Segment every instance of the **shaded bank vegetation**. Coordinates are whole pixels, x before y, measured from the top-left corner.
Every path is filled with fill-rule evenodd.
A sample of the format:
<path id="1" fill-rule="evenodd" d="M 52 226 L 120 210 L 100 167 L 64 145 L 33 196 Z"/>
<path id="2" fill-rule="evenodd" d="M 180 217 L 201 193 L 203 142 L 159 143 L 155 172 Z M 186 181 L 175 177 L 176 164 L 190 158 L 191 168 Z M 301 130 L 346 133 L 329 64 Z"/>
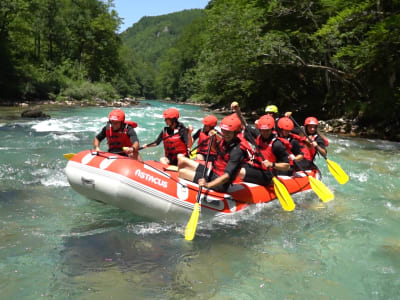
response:
<path id="1" fill-rule="evenodd" d="M 0 6 L 0 99 L 78 99 L 94 98 L 109 99 L 128 96 L 198 101 L 223 106 L 236 99 L 244 110 L 261 112 L 266 104 L 276 104 L 282 110 L 294 110 L 299 119 L 310 114 L 326 119 L 344 116 L 357 122 L 360 127 L 373 127 L 382 137 L 399 140 L 400 104 L 399 66 L 400 62 L 400 0 L 293 0 L 211 0 L 205 10 L 190 10 L 158 17 L 145 17 L 121 35 L 117 34 L 121 20 L 113 9 L 112 1 L 84 0 L 2 0 Z"/>

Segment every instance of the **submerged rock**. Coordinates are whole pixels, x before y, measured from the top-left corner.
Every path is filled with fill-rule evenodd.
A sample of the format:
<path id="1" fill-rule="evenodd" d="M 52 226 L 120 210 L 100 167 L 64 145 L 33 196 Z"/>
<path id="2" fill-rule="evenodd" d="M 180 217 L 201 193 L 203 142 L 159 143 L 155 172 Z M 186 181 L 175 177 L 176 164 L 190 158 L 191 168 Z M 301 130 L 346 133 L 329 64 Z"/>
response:
<path id="1" fill-rule="evenodd" d="M 46 119 L 51 118 L 50 115 L 45 114 L 44 112 L 37 108 L 32 108 L 25 110 L 21 113 L 21 117 L 28 118 L 41 118 Z"/>

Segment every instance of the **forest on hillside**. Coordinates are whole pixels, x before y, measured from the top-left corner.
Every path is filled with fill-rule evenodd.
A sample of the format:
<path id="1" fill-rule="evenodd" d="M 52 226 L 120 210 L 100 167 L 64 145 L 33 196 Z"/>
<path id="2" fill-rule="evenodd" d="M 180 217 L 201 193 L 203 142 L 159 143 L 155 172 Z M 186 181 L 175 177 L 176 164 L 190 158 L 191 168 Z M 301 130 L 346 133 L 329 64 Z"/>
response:
<path id="1" fill-rule="evenodd" d="M 344 116 L 356 120 L 360 126 L 373 127 L 384 138 L 399 139 L 400 113 L 400 85 L 399 81 L 400 47 L 400 0 L 211 0 L 204 11 L 144 18 L 121 35 L 117 33 L 121 20 L 113 8 L 113 1 L 85 0 L 1 0 L 0 5 L 0 101 L 28 99 L 53 99 L 61 101 L 68 99 L 110 99 L 129 96 L 203 102 L 224 107 L 234 100 L 239 101 L 243 110 L 260 111 L 268 104 L 275 104 L 283 111 L 292 110 L 300 117 L 314 115 L 326 119 Z"/>
<path id="2" fill-rule="evenodd" d="M 157 17 L 144 17 L 132 27 L 122 34 L 117 33 L 122 21 L 114 9 L 113 1 L 89 0 L 1 0 L 0 5 L 0 53 L 1 57 L 0 74 L 0 103 L 5 102 L 38 99 L 48 99 L 62 101 L 69 99 L 80 100 L 109 100 L 127 96 L 153 98 L 157 97 L 155 78 L 158 68 L 157 60 L 165 50 L 171 47 L 187 25 L 194 19 L 203 15 L 203 11 L 198 9 L 184 11 Z"/>
<path id="3" fill-rule="evenodd" d="M 383 137 L 399 140 L 400 110 L 400 0 L 296 0 L 292 1 L 276 0 L 211 0 L 208 6 L 205 18 L 187 27 L 175 46 L 167 51 L 162 62 L 157 84 L 163 87 L 162 96 L 177 99 L 190 99 L 226 105 L 233 100 L 239 101 L 244 109 L 261 112 L 266 104 L 275 104 L 283 111 L 295 111 L 300 118 L 309 115 L 315 115 L 324 119 L 343 117 L 355 120 L 360 126 L 371 127 Z"/>

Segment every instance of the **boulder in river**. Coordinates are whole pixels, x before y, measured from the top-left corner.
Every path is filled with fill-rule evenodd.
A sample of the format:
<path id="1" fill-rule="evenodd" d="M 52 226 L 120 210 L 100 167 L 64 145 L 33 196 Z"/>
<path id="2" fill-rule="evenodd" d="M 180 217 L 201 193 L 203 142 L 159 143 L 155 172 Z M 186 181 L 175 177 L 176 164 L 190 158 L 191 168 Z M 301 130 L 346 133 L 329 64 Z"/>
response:
<path id="1" fill-rule="evenodd" d="M 44 113 L 40 109 L 36 108 L 32 108 L 25 110 L 21 113 L 21 117 L 28 118 L 39 118 L 46 119 L 50 118 L 50 116 Z"/>

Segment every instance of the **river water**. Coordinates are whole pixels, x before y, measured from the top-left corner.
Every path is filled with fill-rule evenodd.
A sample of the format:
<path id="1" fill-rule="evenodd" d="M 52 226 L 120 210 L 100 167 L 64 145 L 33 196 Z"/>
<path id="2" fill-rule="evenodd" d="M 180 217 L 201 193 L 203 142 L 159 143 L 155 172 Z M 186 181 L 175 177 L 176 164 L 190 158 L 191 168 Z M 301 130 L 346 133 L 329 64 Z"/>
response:
<path id="1" fill-rule="evenodd" d="M 165 223 L 142 218 L 116 208 L 89 200 L 73 191 L 69 186 L 63 170 L 66 164 L 63 154 L 92 148 L 93 137 L 105 125 L 110 108 L 87 107 L 83 108 L 48 107 L 46 112 L 53 117 L 48 120 L 24 120 L 12 117 L 17 114 L 16 108 L 0 108 L 0 299 L 265 299 L 400 299 L 400 144 L 385 141 L 328 136 L 331 142 L 328 157 L 341 165 L 351 179 L 346 185 L 339 185 L 330 174 L 323 158 L 316 160 L 324 175 L 323 182 L 335 193 L 335 200 L 324 204 L 311 192 L 294 196 L 297 206 L 294 212 L 284 212 L 277 203 L 254 207 L 239 216 L 199 224 L 195 239 L 190 243 L 183 238 L 184 225 Z M 172 104 L 149 100 L 140 106 L 124 109 L 128 119 L 139 122 L 137 133 L 142 144 L 153 141 L 164 126 L 162 111 Z M 199 107 L 177 105 L 181 112 L 181 122 L 201 128 L 201 118 L 208 114 Z M 156 159 L 164 152 L 161 146 L 142 150 L 144 159 Z M 107 149 L 104 141 L 101 149 Z"/>

